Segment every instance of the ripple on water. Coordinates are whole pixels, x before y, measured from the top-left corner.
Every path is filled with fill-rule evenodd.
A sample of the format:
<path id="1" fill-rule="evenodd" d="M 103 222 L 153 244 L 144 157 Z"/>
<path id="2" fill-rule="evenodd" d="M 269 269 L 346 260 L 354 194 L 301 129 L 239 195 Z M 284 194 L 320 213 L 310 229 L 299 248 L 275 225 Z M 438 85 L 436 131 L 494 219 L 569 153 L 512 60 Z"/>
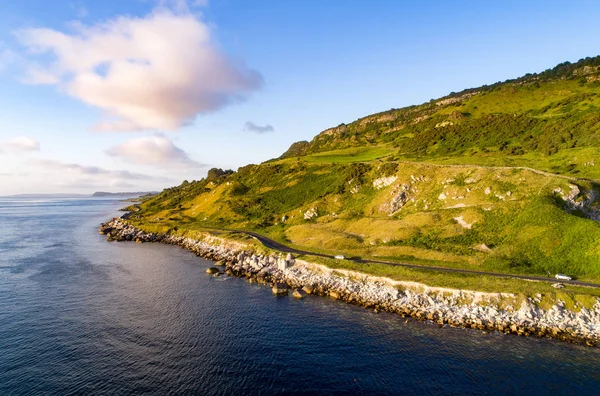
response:
<path id="1" fill-rule="evenodd" d="M 147 244 L 108 243 L 95 231 L 98 224 L 116 213 L 122 202 L 85 200 L 8 204 L 0 202 L 0 251 L 9 253 L 0 255 L 0 394 L 103 394 L 147 393 L 152 394 L 342 394 L 521 393 L 596 394 L 600 381 L 596 368 L 600 366 L 600 350 L 548 341 L 427 325 L 386 313 L 379 314 L 332 300 L 314 297 L 296 300 L 291 297 L 273 297 L 270 289 L 235 278 L 207 276 L 203 271 L 211 264 L 177 247 Z"/>

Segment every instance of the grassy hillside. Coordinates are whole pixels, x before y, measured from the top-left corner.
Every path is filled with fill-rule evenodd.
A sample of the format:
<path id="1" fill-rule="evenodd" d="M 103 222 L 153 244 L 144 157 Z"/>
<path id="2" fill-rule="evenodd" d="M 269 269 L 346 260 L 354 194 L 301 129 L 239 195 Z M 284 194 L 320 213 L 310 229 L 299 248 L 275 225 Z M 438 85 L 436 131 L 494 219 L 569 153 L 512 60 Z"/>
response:
<path id="1" fill-rule="evenodd" d="M 511 273 L 541 274 L 565 272 L 586 280 L 600 281 L 600 188 L 593 179 L 600 178 L 600 163 L 594 164 L 600 149 L 600 58 L 590 58 L 574 64 L 563 64 L 543 73 L 462 92 L 418 106 L 384 112 L 324 131 L 309 142 L 297 142 L 279 159 L 240 168 L 236 172 L 213 169 L 206 178 L 168 189 L 141 204 L 130 220 L 148 231 L 183 232 L 215 227 L 254 230 L 285 243 L 317 252 L 342 253 L 348 256 L 375 257 L 461 268 Z"/>
<path id="2" fill-rule="evenodd" d="M 593 160 L 600 151 L 600 57 L 584 59 L 574 64 L 565 63 L 543 73 L 452 94 L 446 97 L 417 106 L 391 110 L 363 118 L 347 125 L 343 124 L 320 133 L 309 143 L 299 141 L 282 158 L 318 153 L 352 147 L 386 146 L 394 154 L 394 158 L 441 163 L 458 163 L 521 166 L 531 166 L 551 172 L 594 178 L 600 178 L 600 163 L 597 168 Z"/>

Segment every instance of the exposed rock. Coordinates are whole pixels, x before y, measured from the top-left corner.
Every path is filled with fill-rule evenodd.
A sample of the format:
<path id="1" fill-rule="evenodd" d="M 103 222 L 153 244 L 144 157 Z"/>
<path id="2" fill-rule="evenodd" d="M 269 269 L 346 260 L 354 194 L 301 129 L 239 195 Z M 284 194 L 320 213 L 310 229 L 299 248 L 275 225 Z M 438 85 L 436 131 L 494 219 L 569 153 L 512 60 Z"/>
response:
<path id="1" fill-rule="evenodd" d="M 288 264 L 288 266 L 292 266 L 294 264 L 295 260 L 294 256 L 290 253 L 288 253 L 285 259 L 285 260 Z"/>
<path id="2" fill-rule="evenodd" d="M 305 297 L 306 295 L 306 293 L 301 289 L 294 289 L 293 293 L 293 297 L 296 298 L 301 299 Z"/>
<path id="3" fill-rule="evenodd" d="M 315 207 L 311 208 L 304 213 L 304 218 L 305 220 L 309 220 L 315 217 L 317 217 L 317 209 L 318 208 Z"/>
<path id="4" fill-rule="evenodd" d="M 569 185 L 570 190 L 568 194 L 565 194 L 561 188 L 554 189 L 553 193 L 560 196 L 564 202 L 568 212 L 578 211 L 588 218 L 593 220 L 600 221 L 600 204 L 597 202 L 598 198 L 598 192 L 594 190 L 585 190 L 581 191 L 579 187 L 575 185 Z"/>
<path id="5" fill-rule="evenodd" d="M 454 219 L 456 222 L 464 228 L 466 229 L 470 229 L 472 228 L 472 224 L 468 223 L 464 220 L 462 215 L 455 218 Z"/>
<path id="6" fill-rule="evenodd" d="M 206 273 L 209 274 L 213 275 L 221 273 L 219 272 L 221 271 L 217 268 L 215 267 L 211 267 L 207 269 L 206 268 Z"/>
<path id="7" fill-rule="evenodd" d="M 470 98 L 471 97 L 479 93 L 478 91 L 474 92 L 468 93 L 460 96 L 456 96 L 445 99 L 440 100 L 436 102 L 437 107 L 438 106 L 442 106 L 452 104 L 459 103 Z"/>
<path id="8" fill-rule="evenodd" d="M 280 257 L 277 261 L 277 267 L 280 271 L 284 271 L 285 270 L 289 267 L 289 263 L 287 260 Z"/>
<path id="9" fill-rule="evenodd" d="M 438 197 L 438 200 L 444 200 L 448 197 L 447 196 L 446 194 L 442 192 Z"/>
<path id="10" fill-rule="evenodd" d="M 552 287 L 557 288 L 563 288 L 565 287 L 564 284 L 560 283 L 555 283 L 551 285 Z"/>
<path id="11" fill-rule="evenodd" d="M 308 294 L 313 294 L 314 288 L 312 286 L 306 285 L 302 287 L 302 290 Z"/>
<path id="12" fill-rule="evenodd" d="M 409 194 L 411 190 L 411 184 L 403 184 L 395 188 L 392 192 L 393 197 L 390 202 L 381 206 L 381 209 L 386 212 L 390 215 L 392 215 L 403 207 L 410 199 Z"/>
<path id="13" fill-rule="evenodd" d="M 271 284 L 275 294 L 286 295 L 291 287 L 302 290 L 307 294 L 327 296 L 374 310 L 394 312 L 404 316 L 411 316 L 420 320 L 430 320 L 440 325 L 460 326 L 487 331 L 498 331 L 526 336 L 547 336 L 570 342 L 579 342 L 595 347 L 600 339 L 600 298 L 593 307 L 583 308 L 576 312 L 566 309 L 564 303 L 560 301 L 548 309 L 541 309 L 533 304 L 541 300 L 541 295 L 524 302 L 519 309 L 514 309 L 519 297 L 508 293 L 486 293 L 429 287 L 422 284 L 373 277 L 357 272 L 338 269 L 334 271 L 324 266 L 295 259 L 291 256 L 284 259 L 275 255 L 259 255 L 247 250 L 247 245 L 206 234 L 199 240 L 165 234 L 146 233 L 137 229 L 122 219 L 114 219 L 99 228 L 109 240 L 124 241 L 140 240 L 144 242 L 158 242 L 180 246 L 210 260 L 225 261 L 225 272 L 231 276 L 244 277 L 262 284 Z M 278 267 L 282 261 L 286 263 L 293 261 L 293 265 L 282 270 Z M 500 297 L 508 300 L 501 306 L 494 301 Z"/>
<path id="14" fill-rule="evenodd" d="M 278 295 L 287 295 L 289 290 L 287 285 L 283 283 L 276 283 L 272 288 L 272 290 L 273 294 Z"/>
<path id="15" fill-rule="evenodd" d="M 442 128 L 447 126 L 451 126 L 455 124 L 454 123 L 449 121 L 442 121 L 444 122 L 437 123 L 435 126 L 435 128 Z"/>
<path id="16" fill-rule="evenodd" d="M 396 181 L 398 177 L 394 176 L 391 176 L 387 177 L 382 177 L 377 179 L 373 181 L 373 187 L 377 189 L 381 189 L 382 188 L 390 185 Z"/>
<path id="17" fill-rule="evenodd" d="M 481 245 L 476 245 L 473 249 L 478 251 L 485 252 L 491 252 L 492 250 L 485 244 L 479 244 Z"/>

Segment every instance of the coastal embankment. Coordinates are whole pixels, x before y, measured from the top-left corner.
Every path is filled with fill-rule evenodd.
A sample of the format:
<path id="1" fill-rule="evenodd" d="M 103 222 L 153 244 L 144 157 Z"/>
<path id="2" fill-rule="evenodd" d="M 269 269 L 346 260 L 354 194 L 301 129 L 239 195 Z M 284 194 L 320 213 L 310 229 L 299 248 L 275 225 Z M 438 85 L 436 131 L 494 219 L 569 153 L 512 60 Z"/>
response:
<path id="1" fill-rule="evenodd" d="M 443 326 L 464 327 L 489 332 L 493 331 L 524 336 L 548 337 L 596 347 L 600 341 L 600 298 L 590 307 L 581 307 L 577 310 L 569 309 L 562 300 L 545 309 L 535 304 L 541 296 L 528 297 L 509 293 L 490 293 L 434 287 L 414 282 L 406 282 L 372 276 L 356 271 L 334 270 L 320 264 L 294 258 L 291 254 L 259 253 L 251 245 L 206 233 L 199 233 L 195 238 L 166 234 L 149 233 L 138 229 L 122 218 L 115 218 L 100 226 L 99 232 L 107 236 L 109 241 L 132 241 L 140 243 L 154 242 L 180 246 L 202 257 L 215 262 L 215 266 L 206 271 L 216 276 L 223 275 L 242 277 L 272 288 L 274 294 L 287 294 L 292 292 L 294 297 L 301 298 L 308 294 L 329 297 L 378 311 L 386 311 Z"/>

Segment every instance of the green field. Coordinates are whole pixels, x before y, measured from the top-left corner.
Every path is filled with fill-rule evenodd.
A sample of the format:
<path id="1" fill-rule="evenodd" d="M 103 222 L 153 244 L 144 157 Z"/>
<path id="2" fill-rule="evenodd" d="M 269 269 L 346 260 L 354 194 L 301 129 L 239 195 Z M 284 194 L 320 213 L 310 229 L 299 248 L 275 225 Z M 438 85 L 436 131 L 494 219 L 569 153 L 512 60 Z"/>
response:
<path id="1" fill-rule="evenodd" d="M 361 162 L 367 162 L 384 158 L 392 154 L 395 150 L 390 147 L 353 147 L 355 148 L 350 148 L 335 150 L 303 156 L 301 159 L 309 163 L 323 164 Z M 293 159 L 285 159 L 280 162 L 289 162 Z"/>
<path id="2" fill-rule="evenodd" d="M 144 230 L 175 233 L 192 233 L 212 228 L 244 229 L 259 232 L 275 240 L 304 250 L 357 257 L 373 258 L 500 273 L 542 275 L 561 272 L 585 281 L 600 282 L 600 211 L 600 117 L 600 58 L 588 58 L 576 64 L 563 64 L 539 74 L 460 92 L 421 105 L 387 111 L 328 129 L 309 142 L 296 142 L 282 157 L 261 164 L 241 167 L 236 172 L 212 169 L 204 180 L 185 182 L 141 203 L 131 220 Z M 361 267 L 362 271 L 438 285 L 490 291 L 512 290 L 521 293 L 528 289 L 517 281 L 415 271 L 370 265 Z M 530 289 L 550 292 L 547 285 L 537 284 Z M 328 262 L 327 266 L 356 265 L 351 263 Z"/>

